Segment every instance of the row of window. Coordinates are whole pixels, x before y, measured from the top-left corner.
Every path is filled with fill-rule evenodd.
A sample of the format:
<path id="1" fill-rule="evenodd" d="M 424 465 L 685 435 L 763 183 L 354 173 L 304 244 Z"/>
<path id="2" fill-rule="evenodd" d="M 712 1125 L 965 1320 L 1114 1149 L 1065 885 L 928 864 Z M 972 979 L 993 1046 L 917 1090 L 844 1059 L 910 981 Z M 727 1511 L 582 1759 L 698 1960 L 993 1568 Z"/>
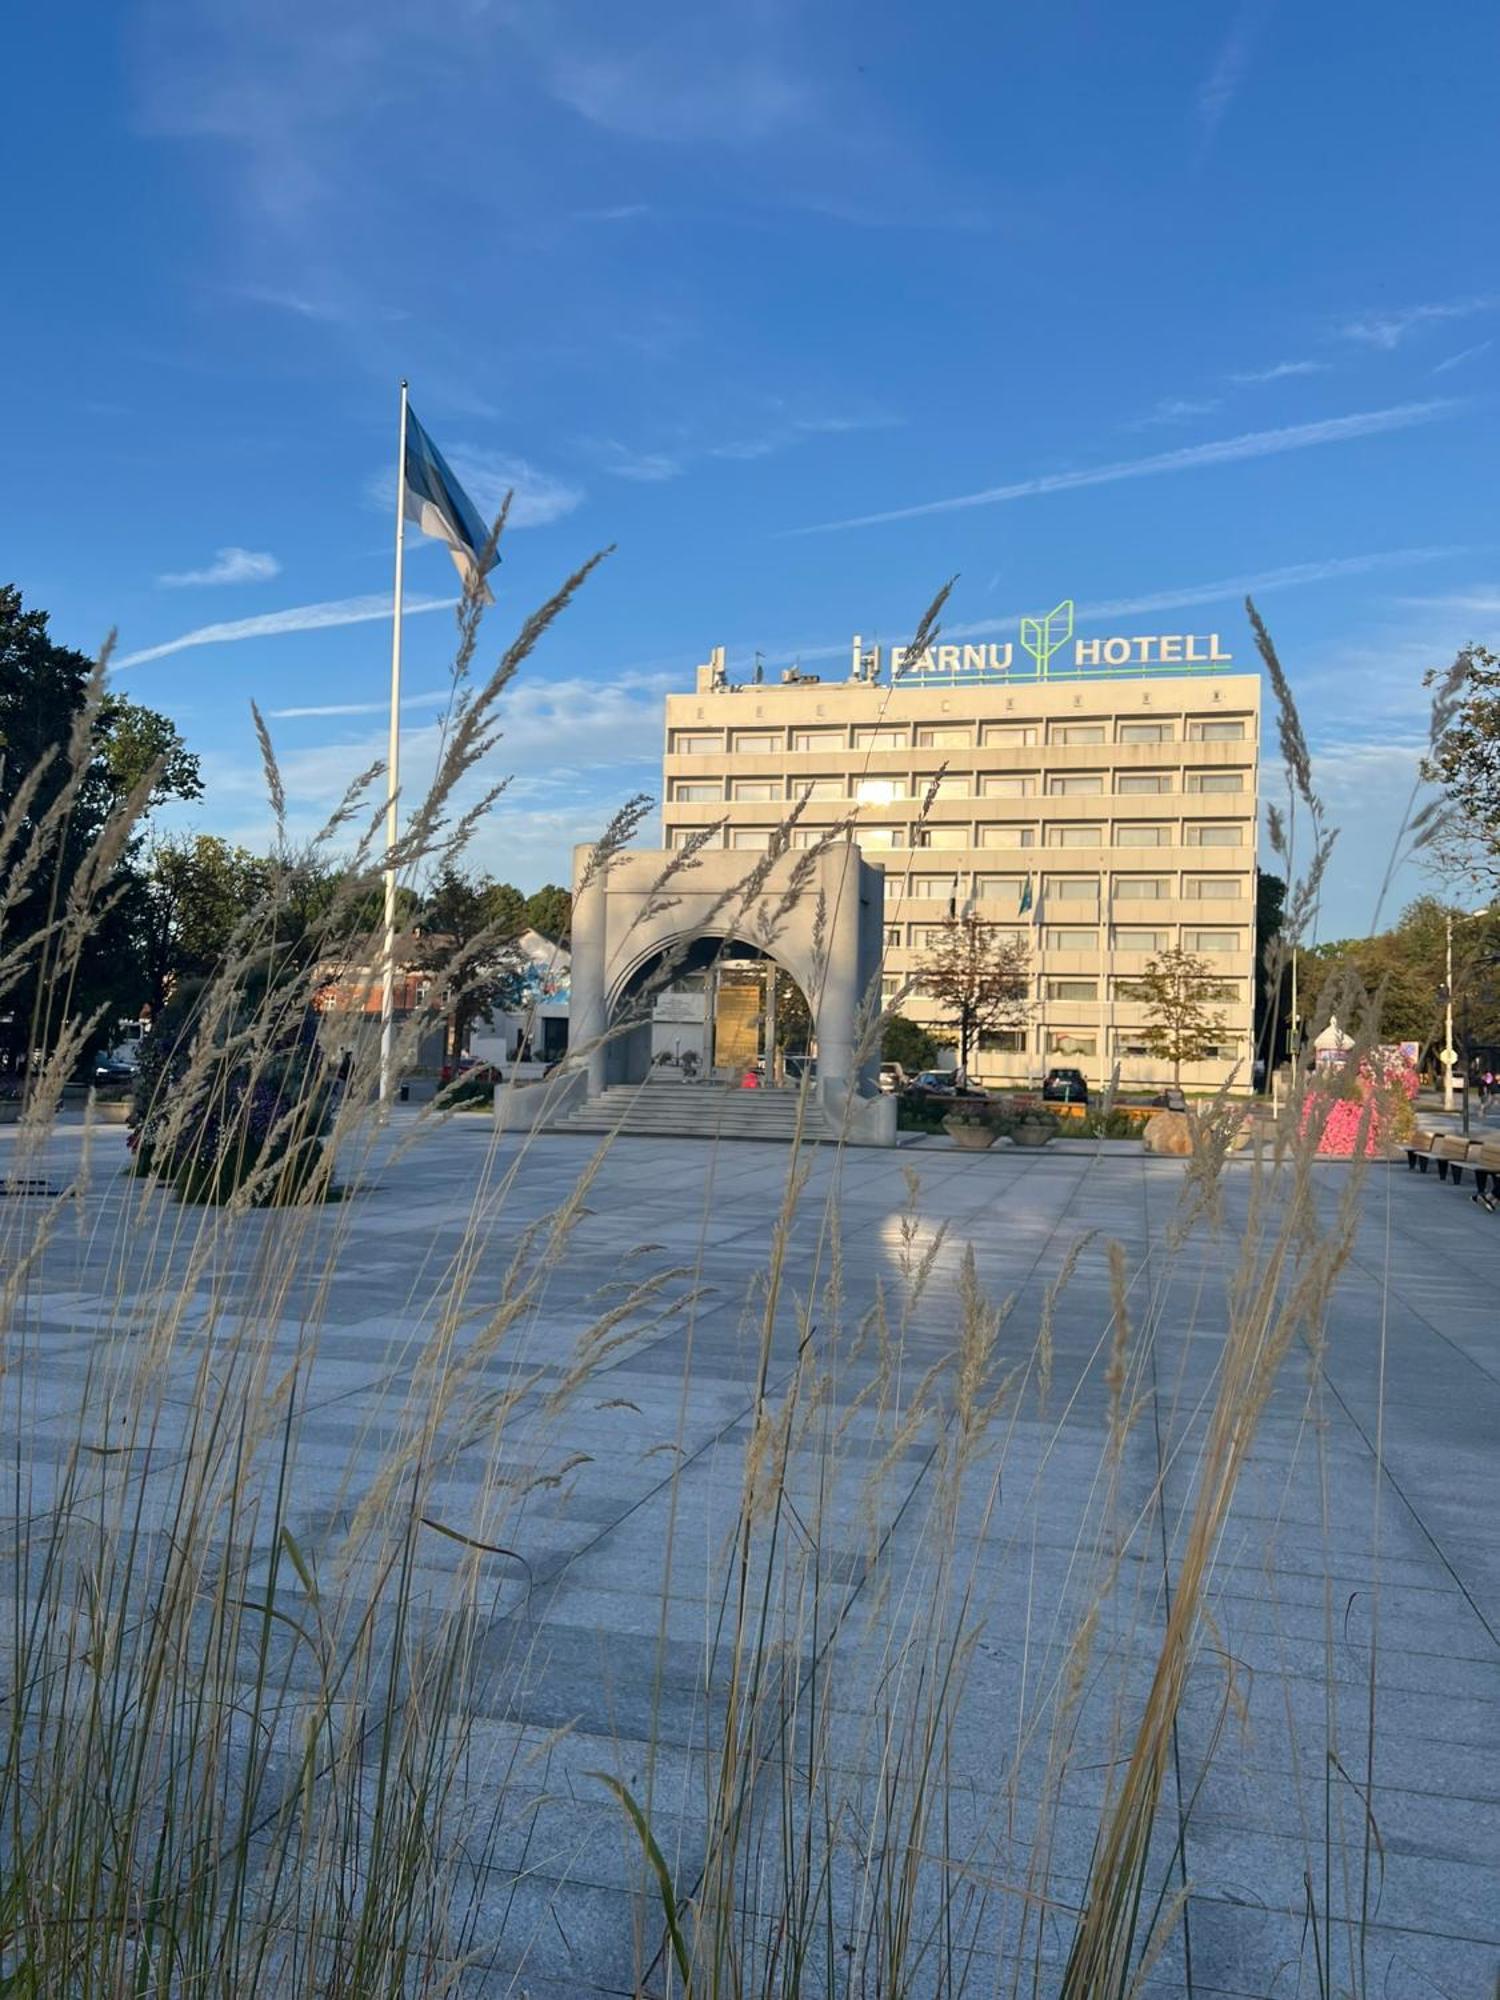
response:
<path id="1" fill-rule="evenodd" d="M 1101 983 L 1097 978 L 1064 976 L 1056 976 L 1039 979 L 1037 998 L 1043 1001 L 1098 1005 Z M 1239 1003 L 1243 997 L 1241 986 L 1234 980 L 1203 981 L 1197 995 L 1205 1004 L 1230 1005 Z M 1108 996 L 1111 1001 L 1140 1004 L 1138 995 L 1133 989 L 1137 982 L 1129 975 L 1119 975 L 1108 980 Z M 923 1004 L 941 1005 L 940 997 L 926 993 L 919 980 L 905 989 L 912 1003 L 919 1008 Z"/>
<path id="2" fill-rule="evenodd" d="M 798 753 L 849 747 L 857 750 L 950 749 L 974 747 L 976 726 L 953 724 L 908 726 L 884 724 L 852 727 L 825 726 L 785 729 L 735 729 L 728 732 L 728 748 L 738 755 L 778 755 L 789 749 Z M 1143 721 L 1072 720 L 1022 724 L 988 723 L 978 724 L 978 740 L 981 745 L 1011 748 L 1034 747 L 1043 741 L 1055 745 L 1149 744 L 1179 741 L 1176 719 Z M 1192 742 L 1247 741 L 1248 717 L 1185 717 L 1180 740 Z M 672 731 L 669 748 L 674 755 L 721 755 L 727 746 L 724 730 L 693 729 Z"/>
<path id="3" fill-rule="evenodd" d="M 1127 953 L 1159 954 L 1177 946 L 1177 929 L 1113 925 L 1107 939 L 1102 939 L 1099 927 L 1048 926 L 1041 933 L 1047 953 L 1074 952 L 1097 957 L 1104 951 Z M 907 926 L 887 924 L 885 932 L 887 950 L 897 950 L 908 944 L 913 950 L 925 950 L 941 941 L 945 931 L 943 925 L 914 923 Z M 1242 949 L 1245 933 L 1238 931 L 1190 929 L 1183 933 L 1183 948 L 1191 952 L 1233 952 Z M 1032 946 L 1038 934 L 1028 929 L 996 929 L 1005 940 Z"/>
<path id="4" fill-rule="evenodd" d="M 941 801 L 974 797 L 1072 797 L 1102 796 L 1110 789 L 1118 796 L 1146 796 L 1177 792 L 1179 775 L 1183 777 L 1182 791 L 1192 794 L 1241 794 L 1249 788 L 1247 770 L 1117 771 L 1112 789 L 1104 772 L 1049 773 L 1042 784 L 1040 773 L 945 773 L 934 780 L 908 779 L 904 776 L 856 776 L 852 774 L 783 778 L 736 778 L 722 779 L 680 779 L 671 781 L 670 796 L 673 803 L 710 804 L 778 802 L 784 800 L 852 800 L 858 804 L 880 806 L 908 799 Z"/>
<path id="5" fill-rule="evenodd" d="M 1023 1027 L 980 1031 L 977 1040 L 979 1055 L 1038 1054 L 1055 1058 L 1092 1058 L 1098 1056 L 1100 1037 L 1097 1031 L 1047 1024 L 1035 1024 Z M 1120 1059 L 1149 1057 L 1150 1053 L 1137 1029 L 1128 1027 L 1116 1031 L 1110 1040 L 1111 1054 Z M 1206 1049 L 1204 1060 L 1233 1061 L 1240 1059 L 1243 1052 L 1232 1040 Z M 896 998 L 898 986 L 892 984 L 886 1001 Z"/>
<path id="6" fill-rule="evenodd" d="M 1022 849 L 1035 847 L 1033 830 L 1003 825 L 975 829 L 937 827 L 916 829 L 914 847 L 917 852 L 967 852 L 974 849 Z M 744 852 L 769 852 L 780 837 L 777 829 L 762 827 L 731 827 L 715 834 L 712 844 Z M 861 850 L 872 855 L 907 849 L 907 832 L 899 828 L 860 828 L 856 837 Z M 1099 826 L 1049 828 L 1046 844 L 1049 848 L 1097 848 L 1104 844 Z M 786 845 L 803 850 L 827 839 L 831 830 L 799 826 L 789 829 Z M 1217 834 L 1218 829 L 1198 828 L 1190 831 L 1184 845 L 1211 847 L 1244 846 L 1244 840 L 1201 836 Z M 1097 895 L 1097 877 L 1047 878 L 1066 883 L 1088 883 L 1088 890 L 1061 888 L 1056 894 Z M 669 835 L 671 847 L 681 850 L 700 837 L 693 829 L 676 828 Z M 1233 885 L 1217 893 L 1239 895 L 1247 892 L 1245 875 L 1208 878 Z M 1117 837 L 1115 847 L 1168 846 L 1170 841 L 1143 841 Z M 1135 878 L 1115 877 L 1117 885 Z"/>

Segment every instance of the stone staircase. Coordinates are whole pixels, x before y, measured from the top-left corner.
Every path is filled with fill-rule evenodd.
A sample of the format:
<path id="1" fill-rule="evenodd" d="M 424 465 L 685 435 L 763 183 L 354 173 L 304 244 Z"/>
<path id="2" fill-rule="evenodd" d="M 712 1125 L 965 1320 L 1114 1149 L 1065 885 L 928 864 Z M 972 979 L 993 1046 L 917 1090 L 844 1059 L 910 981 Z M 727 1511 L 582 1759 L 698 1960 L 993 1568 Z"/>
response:
<path id="1" fill-rule="evenodd" d="M 603 1134 L 616 1132 L 631 1136 L 665 1136 L 704 1139 L 744 1139 L 788 1143 L 795 1132 L 799 1092 L 794 1088 L 749 1090 L 726 1084 L 652 1081 L 642 1085 L 610 1086 L 546 1128 L 555 1133 Z M 821 1113 L 814 1095 L 807 1108 L 803 1137 L 810 1140 L 822 1135 Z"/>

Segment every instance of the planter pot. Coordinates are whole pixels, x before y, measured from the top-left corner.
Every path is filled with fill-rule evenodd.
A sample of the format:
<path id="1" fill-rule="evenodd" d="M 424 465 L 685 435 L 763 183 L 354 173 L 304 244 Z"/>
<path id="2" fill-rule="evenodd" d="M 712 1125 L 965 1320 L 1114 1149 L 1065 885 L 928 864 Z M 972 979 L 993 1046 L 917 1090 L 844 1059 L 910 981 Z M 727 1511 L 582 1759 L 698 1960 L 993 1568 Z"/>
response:
<path id="1" fill-rule="evenodd" d="M 21 1106 L 19 1100 L 8 1100 L 0 1100 L 0 1125 L 18 1123 L 20 1118 Z"/>
<path id="2" fill-rule="evenodd" d="M 94 1121 L 101 1124 L 122 1125 L 128 1123 L 131 1107 L 130 1099 L 96 1101 L 92 1109 L 92 1114 Z"/>
<path id="3" fill-rule="evenodd" d="M 1051 1126 L 1022 1120 L 1011 1128 L 1010 1136 L 1013 1145 L 1025 1149 L 1039 1149 L 1049 1143 L 1056 1134 Z"/>
<path id="4" fill-rule="evenodd" d="M 946 1119 L 943 1126 L 957 1147 L 963 1150 L 986 1150 L 992 1146 L 999 1135 L 995 1127 L 991 1125 L 960 1124 Z"/>

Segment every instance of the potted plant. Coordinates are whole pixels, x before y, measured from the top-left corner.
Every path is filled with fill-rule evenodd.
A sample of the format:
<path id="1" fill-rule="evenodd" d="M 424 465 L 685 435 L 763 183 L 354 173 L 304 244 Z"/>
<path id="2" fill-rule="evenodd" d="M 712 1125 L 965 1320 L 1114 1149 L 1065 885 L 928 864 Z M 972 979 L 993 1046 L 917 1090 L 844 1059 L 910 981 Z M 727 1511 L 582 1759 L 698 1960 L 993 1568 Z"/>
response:
<path id="1" fill-rule="evenodd" d="M 957 1105 L 946 1113 L 943 1119 L 944 1128 L 959 1148 L 965 1150 L 987 1150 L 1001 1134 L 999 1128 L 987 1107 L 979 1104 Z"/>
<path id="2" fill-rule="evenodd" d="M 1018 1094 L 1007 1101 L 1004 1110 L 1004 1125 L 1013 1145 L 1027 1149 L 1037 1149 L 1049 1143 L 1059 1130 L 1059 1120 L 1039 1098 L 1029 1094 Z"/>

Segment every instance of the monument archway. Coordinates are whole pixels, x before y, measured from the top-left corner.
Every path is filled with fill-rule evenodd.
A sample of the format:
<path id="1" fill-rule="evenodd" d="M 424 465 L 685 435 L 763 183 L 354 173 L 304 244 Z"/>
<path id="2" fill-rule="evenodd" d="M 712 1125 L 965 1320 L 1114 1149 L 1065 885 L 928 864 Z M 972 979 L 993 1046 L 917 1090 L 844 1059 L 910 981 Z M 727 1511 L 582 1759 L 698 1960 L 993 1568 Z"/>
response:
<path id="1" fill-rule="evenodd" d="M 884 930 L 884 875 L 864 862 L 855 844 L 841 839 L 822 849 L 792 850 L 774 857 L 727 850 L 702 850 L 687 860 L 676 851 L 628 851 L 596 866 L 593 848 L 575 849 L 571 952 L 570 1044 L 566 1070 L 529 1115 L 518 1101 L 505 1123 L 553 1123 L 612 1084 L 642 1082 L 650 1070 L 655 1009 L 643 997 L 679 966 L 701 967 L 769 960 L 786 973 L 806 1000 L 816 1047 L 816 1098 L 822 1128 L 857 1144 L 895 1144 L 895 1102 L 878 1089 L 878 1047 L 859 1030 L 878 1006 Z"/>

